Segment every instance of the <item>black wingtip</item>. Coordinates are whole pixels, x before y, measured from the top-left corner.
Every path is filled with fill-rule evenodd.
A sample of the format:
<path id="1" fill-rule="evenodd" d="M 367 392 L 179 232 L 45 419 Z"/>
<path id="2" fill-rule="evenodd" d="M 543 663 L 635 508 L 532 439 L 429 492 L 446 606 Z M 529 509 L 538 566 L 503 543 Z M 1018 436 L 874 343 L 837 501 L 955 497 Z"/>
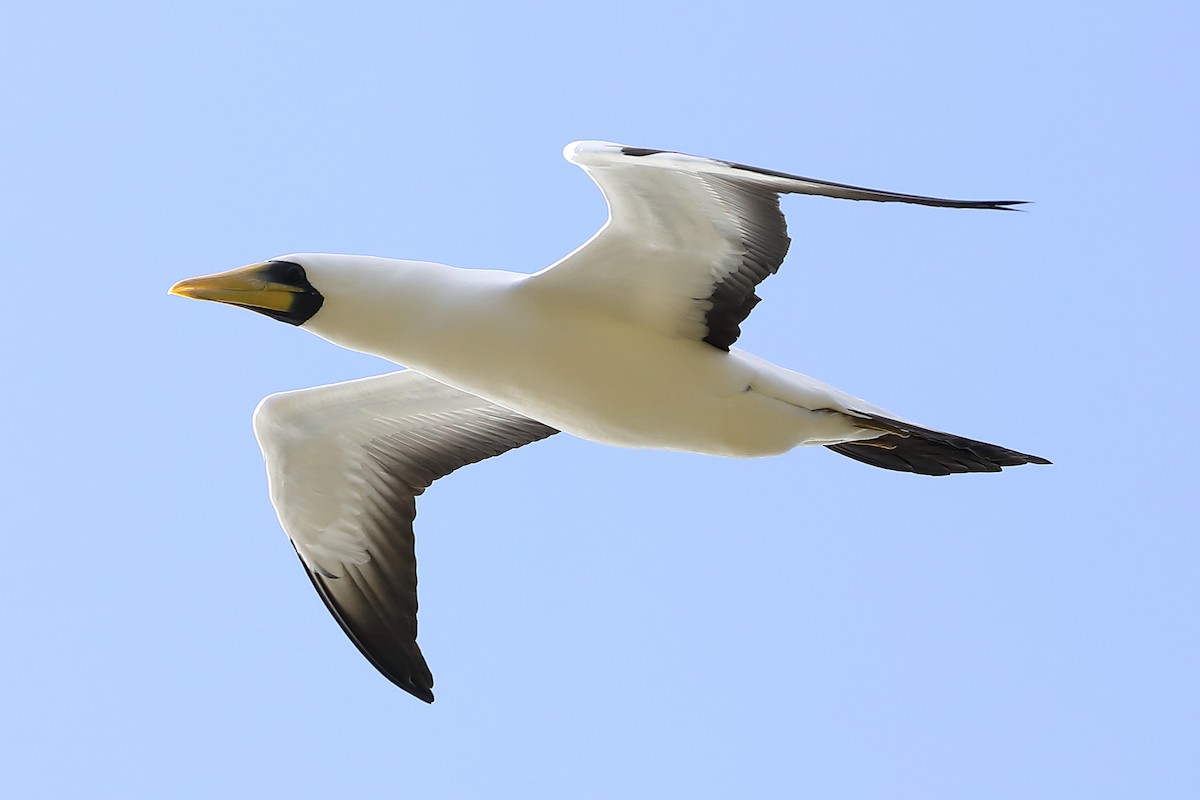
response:
<path id="1" fill-rule="evenodd" d="M 372 659 L 373 664 L 390 683 L 416 698 L 428 704 L 432 704 L 435 698 L 432 688 L 432 675 L 427 683 L 421 679 L 425 676 L 406 674 L 402 675 L 387 671 Z"/>
<path id="2" fill-rule="evenodd" d="M 384 677 L 394 685 L 425 703 L 432 704 L 436 698 L 432 690 L 433 678 L 426 666 L 418 648 L 414 643 L 413 647 L 416 652 L 414 661 L 419 660 L 419 664 L 411 665 L 420 671 L 415 672 L 410 669 L 402 672 L 387 668 L 374 653 L 369 654 L 360 646 L 361 650 Z"/>
<path id="3" fill-rule="evenodd" d="M 428 704 L 432 704 L 436 698 L 430 688 L 418 686 L 397 683 L 395 684 L 408 693 L 420 700 Z"/>
<path id="4" fill-rule="evenodd" d="M 924 198 L 918 198 L 917 204 L 936 205 L 950 208 L 992 210 L 1024 212 L 1027 210 L 1016 206 L 1030 205 L 1032 201 L 1016 200 L 996 200 L 974 201 L 945 200 L 934 203 L 920 203 Z"/>

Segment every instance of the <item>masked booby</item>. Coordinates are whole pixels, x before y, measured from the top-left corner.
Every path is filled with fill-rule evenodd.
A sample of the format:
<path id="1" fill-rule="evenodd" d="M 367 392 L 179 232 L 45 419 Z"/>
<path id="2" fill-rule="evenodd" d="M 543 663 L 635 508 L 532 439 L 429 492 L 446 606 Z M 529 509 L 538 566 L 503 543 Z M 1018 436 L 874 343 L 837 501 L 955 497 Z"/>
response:
<path id="1" fill-rule="evenodd" d="M 598 185 L 608 202 L 609 219 L 591 239 L 555 264 L 534 274 L 456 268 L 434 263 L 329 254 L 292 254 L 216 275 L 180 281 L 169 290 L 175 295 L 232 304 L 296 325 L 341 346 L 389 359 L 408 368 L 387 375 L 270 395 L 254 411 L 254 429 L 265 459 L 271 501 L 314 586 L 349 638 L 384 676 L 418 698 L 431 703 L 433 678 L 417 644 L 417 583 L 413 530 L 416 497 L 430 484 L 458 468 L 564 431 L 599 443 L 737 457 L 772 456 L 802 445 L 820 445 L 873 466 L 928 475 L 997 471 L 1047 459 L 923 427 L 823 383 L 733 348 L 742 324 L 759 300 L 755 287 L 780 267 L 790 243 L 778 197 L 789 193 L 967 209 L 1009 209 L 1023 201 L 961 201 L 893 193 L 822 181 L 731 162 L 602 142 L 575 142 L 563 153 Z"/>

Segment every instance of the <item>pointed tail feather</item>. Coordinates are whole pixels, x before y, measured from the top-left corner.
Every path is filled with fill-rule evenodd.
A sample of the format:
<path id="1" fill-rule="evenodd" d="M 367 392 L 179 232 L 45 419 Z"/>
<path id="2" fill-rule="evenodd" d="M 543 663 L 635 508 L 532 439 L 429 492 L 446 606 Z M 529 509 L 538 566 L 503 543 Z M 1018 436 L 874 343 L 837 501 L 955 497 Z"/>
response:
<path id="1" fill-rule="evenodd" d="M 942 475 L 973 472 L 998 472 L 1004 467 L 1026 464 L 1051 464 L 1047 459 L 987 443 L 929 429 L 875 415 L 864 415 L 868 427 L 886 431 L 883 435 L 874 439 L 826 446 L 831 450 L 864 463 L 881 468 L 927 475 Z"/>

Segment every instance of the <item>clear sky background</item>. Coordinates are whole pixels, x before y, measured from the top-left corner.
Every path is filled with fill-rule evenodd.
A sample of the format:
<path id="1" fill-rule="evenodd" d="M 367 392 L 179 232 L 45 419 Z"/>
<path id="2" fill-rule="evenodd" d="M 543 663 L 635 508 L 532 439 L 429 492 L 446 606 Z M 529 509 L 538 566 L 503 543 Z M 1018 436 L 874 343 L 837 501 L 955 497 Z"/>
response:
<path id="1" fill-rule="evenodd" d="M 1200 525 L 1197 518 L 1197 13 L 1195 3 L 691 3 L 47 3 L 9 6 L 0 25 L 0 190 L 4 451 L 0 779 L 9 797 L 820 798 L 1200 798 Z M 264 394 L 387 371 L 388 366 L 246 311 L 166 297 L 173 281 L 296 251 L 353 252 L 534 272 L 584 241 L 605 219 L 601 195 L 559 149 L 580 137 L 679 150 L 900 192 L 1037 201 L 1025 214 L 978 213 L 805 198 L 785 199 L 795 244 L 738 344 L 926 424 L 1050 457 L 1056 465 L 938 479 L 875 470 L 818 448 L 754 462 L 611 449 L 561 436 L 457 473 L 425 494 L 418 523 L 423 647 L 437 678 L 438 702 L 428 707 L 385 682 L 346 640 L 308 584 L 270 508 L 249 414 Z"/>

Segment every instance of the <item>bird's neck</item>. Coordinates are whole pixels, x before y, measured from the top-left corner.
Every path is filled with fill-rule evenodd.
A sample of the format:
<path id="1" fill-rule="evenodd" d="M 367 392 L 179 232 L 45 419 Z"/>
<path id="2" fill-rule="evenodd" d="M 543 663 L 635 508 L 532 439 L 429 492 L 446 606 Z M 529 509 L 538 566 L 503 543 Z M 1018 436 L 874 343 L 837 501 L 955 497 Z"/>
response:
<path id="1" fill-rule="evenodd" d="M 304 328 L 340 346 L 377 356 L 418 370 L 442 356 L 440 349 L 485 333 L 490 311 L 497 307 L 498 297 L 524 277 L 519 274 L 487 270 L 469 270 L 428 262 L 397 261 L 386 259 L 356 259 L 353 266 L 327 295 L 321 310 L 305 324 Z"/>

